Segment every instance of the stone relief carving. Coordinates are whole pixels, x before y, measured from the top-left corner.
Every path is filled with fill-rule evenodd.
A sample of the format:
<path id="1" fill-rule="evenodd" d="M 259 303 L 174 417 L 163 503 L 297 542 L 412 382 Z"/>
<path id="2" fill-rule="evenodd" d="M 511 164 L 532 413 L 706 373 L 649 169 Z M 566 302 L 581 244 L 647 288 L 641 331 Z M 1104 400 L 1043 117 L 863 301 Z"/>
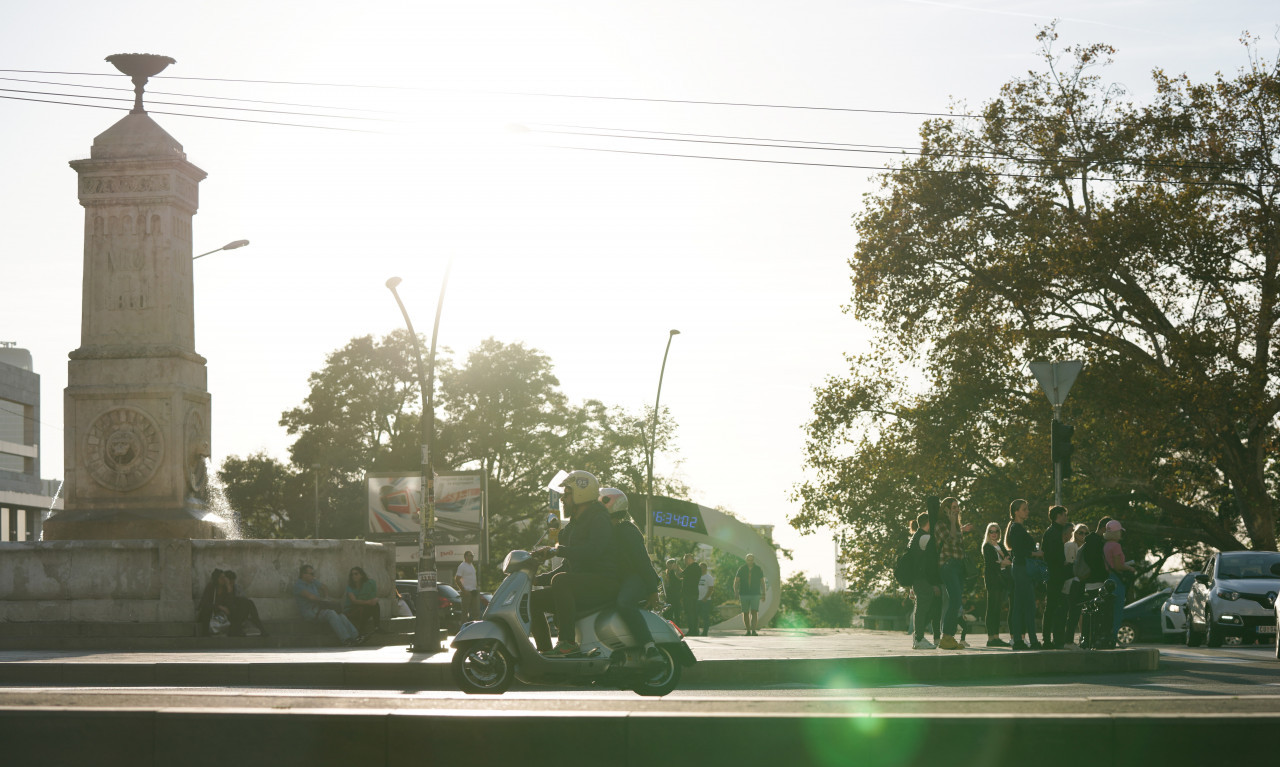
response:
<path id="1" fill-rule="evenodd" d="M 203 496 L 208 484 L 207 462 L 211 454 L 209 436 L 204 424 L 204 419 L 199 409 L 194 407 L 188 410 L 185 423 L 184 432 L 186 446 L 185 457 L 185 471 L 189 492 L 196 496 Z"/>
<path id="2" fill-rule="evenodd" d="M 159 174 L 144 176 L 95 177 L 80 179 L 80 190 L 82 194 L 131 194 L 165 192 L 169 192 L 171 188 L 169 176 Z"/>
<path id="3" fill-rule="evenodd" d="M 164 455 L 163 437 L 154 420 L 146 413 L 135 408 L 120 407 L 108 411 L 98 416 L 87 431 L 84 443 L 85 464 L 91 477 L 100 485 L 108 489 L 123 492 L 134 490 L 145 484 L 154 476 Z"/>

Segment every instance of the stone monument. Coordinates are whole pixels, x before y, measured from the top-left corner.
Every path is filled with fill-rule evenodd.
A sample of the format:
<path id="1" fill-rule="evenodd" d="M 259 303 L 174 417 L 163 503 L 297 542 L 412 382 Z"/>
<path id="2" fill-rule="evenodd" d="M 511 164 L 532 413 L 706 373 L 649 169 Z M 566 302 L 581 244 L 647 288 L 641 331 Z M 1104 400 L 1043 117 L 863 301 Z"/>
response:
<path id="1" fill-rule="evenodd" d="M 207 390 L 206 360 L 195 352 L 192 262 L 192 220 L 198 205 L 198 184 L 207 174 L 188 161 L 181 145 L 146 114 L 141 101 L 146 80 L 174 62 L 168 57 L 145 54 L 119 54 L 106 59 L 134 80 L 136 97 L 133 111 L 94 139 L 89 159 L 69 163 L 78 175 L 78 200 L 85 210 L 81 344 L 70 356 L 64 415 L 65 464 L 64 509 L 45 522 L 44 540 L 192 539 L 224 537 L 206 507 L 207 460 L 210 453 L 210 397 Z"/>

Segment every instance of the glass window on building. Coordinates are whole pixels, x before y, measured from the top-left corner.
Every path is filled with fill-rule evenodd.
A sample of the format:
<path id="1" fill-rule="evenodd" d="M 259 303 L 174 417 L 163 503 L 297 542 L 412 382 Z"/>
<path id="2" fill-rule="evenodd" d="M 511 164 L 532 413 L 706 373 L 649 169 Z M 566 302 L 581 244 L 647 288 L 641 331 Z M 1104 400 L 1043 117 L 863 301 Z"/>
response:
<path id="1" fill-rule="evenodd" d="M 17 444 L 25 444 L 25 419 L 28 415 L 28 408 L 20 403 L 0 398 L 0 441 L 9 442 Z M 0 452 L 0 470 L 19 472 L 25 472 L 25 460 L 23 456 L 16 455 Z"/>

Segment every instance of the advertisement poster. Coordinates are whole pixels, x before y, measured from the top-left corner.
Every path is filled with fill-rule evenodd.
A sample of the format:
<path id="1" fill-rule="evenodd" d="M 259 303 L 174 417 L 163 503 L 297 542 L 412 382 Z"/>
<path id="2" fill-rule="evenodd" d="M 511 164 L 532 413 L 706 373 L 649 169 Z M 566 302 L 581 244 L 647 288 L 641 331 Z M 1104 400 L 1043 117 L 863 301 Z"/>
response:
<path id="1" fill-rule="evenodd" d="M 369 532 L 386 534 L 403 533 L 417 534 L 420 530 L 420 503 L 422 484 L 421 473 L 392 475 L 368 475 L 368 498 Z"/>

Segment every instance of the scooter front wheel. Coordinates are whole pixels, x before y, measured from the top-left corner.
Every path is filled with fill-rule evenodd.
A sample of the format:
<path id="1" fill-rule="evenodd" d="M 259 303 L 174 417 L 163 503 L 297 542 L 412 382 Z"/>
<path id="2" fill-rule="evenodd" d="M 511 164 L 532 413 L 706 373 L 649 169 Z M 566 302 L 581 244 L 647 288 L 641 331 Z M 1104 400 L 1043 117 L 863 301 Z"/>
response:
<path id="1" fill-rule="evenodd" d="M 514 680 L 514 663 L 498 640 L 485 640 L 465 643 L 456 648 L 451 663 L 452 674 L 455 682 L 462 691 L 469 694 L 499 694 L 505 692 Z"/>
<path id="2" fill-rule="evenodd" d="M 656 646 L 662 657 L 661 665 L 655 664 L 653 668 L 646 671 L 645 676 L 631 689 L 641 696 L 662 696 L 670 693 L 677 687 L 681 676 L 681 666 L 669 647 L 662 645 Z"/>

